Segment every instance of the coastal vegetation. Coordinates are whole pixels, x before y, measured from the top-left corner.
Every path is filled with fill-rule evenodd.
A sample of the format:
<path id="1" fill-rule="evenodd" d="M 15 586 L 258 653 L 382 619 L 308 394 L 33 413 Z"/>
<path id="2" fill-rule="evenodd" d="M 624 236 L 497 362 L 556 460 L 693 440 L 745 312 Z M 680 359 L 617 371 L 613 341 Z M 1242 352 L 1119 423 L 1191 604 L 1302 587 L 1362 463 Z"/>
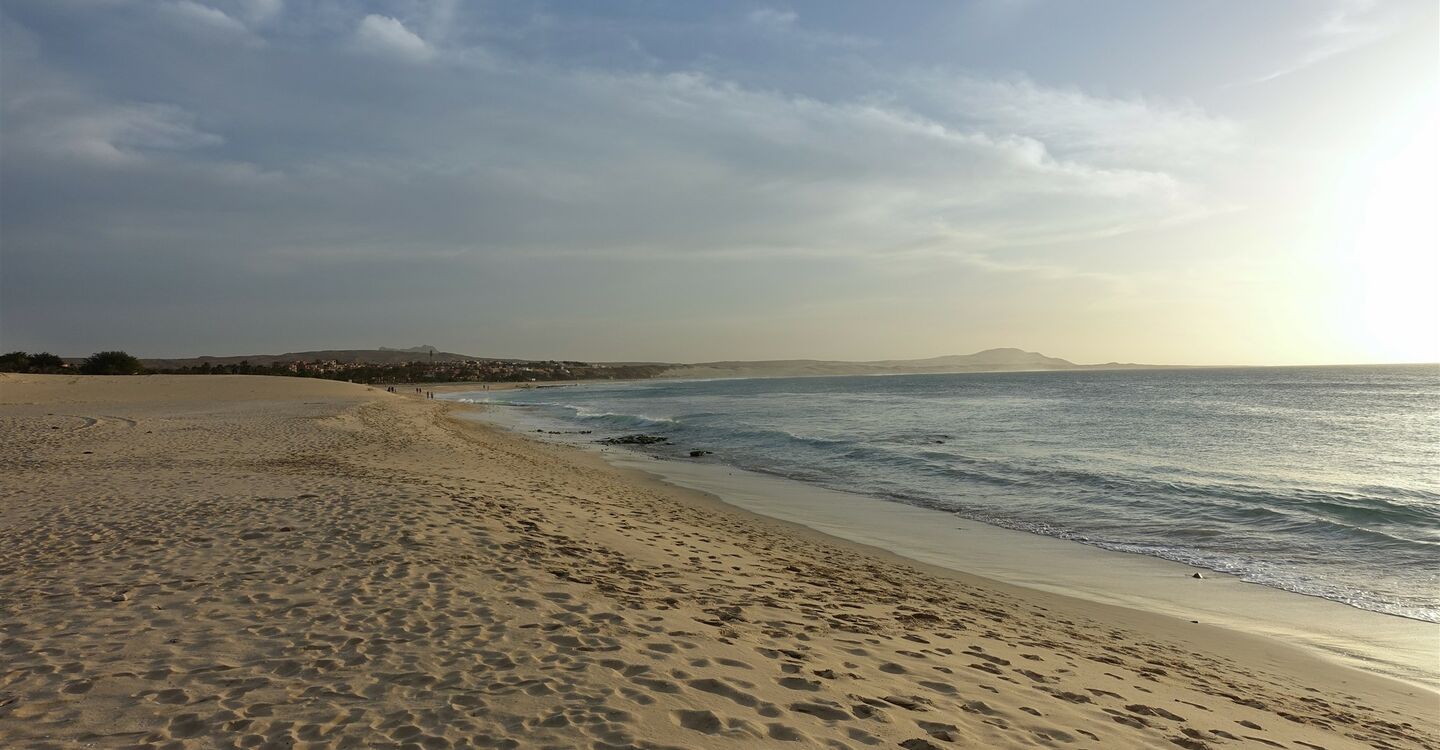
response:
<path id="1" fill-rule="evenodd" d="M 633 380 L 663 377 L 695 379 L 847 376 L 1110 369 L 1152 369 L 1166 366 L 1130 363 L 1081 364 L 1018 348 L 995 348 L 968 354 L 915 359 L 864 361 L 797 360 L 721 361 L 685 364 L 654 362 L 589 362 L 574 360 L 534 360 L 491 358 L 442 351 L 430 346 L 401 349 L 327 350 L 239 356 L 207 356 L 177 359 L 152 358 L 136 359 L 123 352 L 103 352 L 91 356 L 110 355 L 107 366 L 84 364 L 90 360 L 66 359 L 47 353 L 34 354 L 18 351 L 0 356 L 0 372 L 122 374 L 126 373 L 265 375 L 316 378 L 370 384 L 469 382 L 517 383 L 589 380 Z M 117 369 L 118 360 L 128 364 Z"/>
<path id="2" fill-rule="evenodd" d="M 139 359 L 123 351 L 113 350 L 94 353 L 85 359 L 80 365 L 79 370 L 82 374 L 95 375 L 131 375 L 144 373 L 145 369 Z"/>
<path id="3" fill-rule="evenodd" d="M 538 382 L 609 379 L 640 379 L 653 377 L 664 371 L 667 366 L 644 364 L 603 364 L 578 361 L 522 361 L 475 359 L 467 360 L 383 362 L 347 361 L 326 358 L 296 359 L 277 358 L 267 362 L 203 362 L 183 364 L 162 361 L 149 364 L 123 351 L 101 351 L 81 360 L 68 360 L 48 352 L 34 354 L 18 351 L 0 355 L 0 372 L 55 374 L 74 373 L 97 375 L 163 374 L 210 375 L 263 375 L 316 378 L 370 384 L 462 382 Z"/>
<path id="4" fill-rule="evenodd" d="M 67 366 L 62 357 L 47 352 L 29 353 L 22 351 L 13 351 L 0 356 L 0 372 L 41 373 L 58 373 L 63 372 Z"/>
<path id="5" fill-rule="evenodd" d="M 421 360 L 399 363 L 340 362 L 333 360 L 297 360 L 255 364 L 246 361 L 228 364 L 205 363 L 177 367 L 157 368 L 151 372 L 174 374 L 244 374 L 318 378 L 372 384 L 461 382 L 536 382 L 611 379 L 637 379 L 654 377 L 666 368 L 652 365 L 615 365 L 568 361 L 537 361 L 511 362 L 484 360 L 435 362 Z"/>

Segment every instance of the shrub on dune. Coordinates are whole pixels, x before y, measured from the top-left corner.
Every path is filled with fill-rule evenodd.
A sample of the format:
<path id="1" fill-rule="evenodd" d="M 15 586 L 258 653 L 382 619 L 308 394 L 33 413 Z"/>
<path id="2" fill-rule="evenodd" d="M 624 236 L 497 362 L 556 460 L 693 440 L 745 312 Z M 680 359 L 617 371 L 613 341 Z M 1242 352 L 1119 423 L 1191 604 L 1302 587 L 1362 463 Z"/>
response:
<path id="1" fill-rule="evenodd" d="M 64 368 L 63 358 L 49 352 L 29 353 L 22 351 L 15 351 L 0 355 L 0 372 L 39 373 L 54 373 L 61 372 Z"/>
<path id="2" fill-rule="evenodd" d="M 85 359 L 80 368 L 81 373 L 95 375 L 120 375 L 139 374 L 144 372 L 144 367 L 137 358 L 123 351 L 104 351 L 95 353 Z"/>

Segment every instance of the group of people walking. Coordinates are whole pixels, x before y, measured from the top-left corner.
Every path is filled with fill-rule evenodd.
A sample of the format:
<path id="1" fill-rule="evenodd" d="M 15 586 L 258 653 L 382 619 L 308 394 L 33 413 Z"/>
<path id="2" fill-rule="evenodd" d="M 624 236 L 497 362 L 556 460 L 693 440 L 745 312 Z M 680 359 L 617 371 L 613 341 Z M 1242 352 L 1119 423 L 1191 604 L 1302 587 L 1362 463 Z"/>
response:
<path id="1" fill-rule="evenodd" d="M 433 399 L 436 394 L 432 391 L 427 391 L 418 387 L 414 389 L 417 394 L 422 393 L 426 399 Z M 397 391 L 396 386 L 387 386 L 386 392 L 391 393 L 396 393 Z"/>

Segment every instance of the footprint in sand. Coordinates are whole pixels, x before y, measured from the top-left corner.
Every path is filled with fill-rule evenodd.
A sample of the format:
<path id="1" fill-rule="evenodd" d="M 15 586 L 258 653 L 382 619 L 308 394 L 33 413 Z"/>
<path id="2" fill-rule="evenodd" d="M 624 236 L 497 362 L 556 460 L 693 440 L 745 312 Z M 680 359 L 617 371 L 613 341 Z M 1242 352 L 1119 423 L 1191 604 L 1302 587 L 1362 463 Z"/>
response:
<path id="1" fill-rule="evenodd" d="M 168 689 L 157 692 L 153 696 L 153 700 L 158 703 L 169 705 L 180 705 L 189 703 L 190 699 L 188 695 L 184 690 L 178 689 Z"/>
<path id="2" fill-rule="evenodd" d="M 188 713 L 174 717 L 169 723 L 168 730 L 171 736 L 177 738 L 189 738 L 198 736 L 206 730 L 206 722 L 196 714 Z"/>
<path id="3" fill-rule="evenodd" d="M 93 682 L 87 679 L 82 679 L 69 682 L 62 688 L 62 692 L 72 695 L 79 695 L 89 692 L 93 687 Z"/>
<path id="4" fill-rule="evenodd" d="M 725 697 L 740 705 L 748 707 L 755 707 L 759 702 L 755 696 L 734 687 L 721 680 L 713 678 L 693 679 L 685 684 L 694 689 Z"/>
<path id="5" fill-rule="evenodd" d="M 708 710 L 678 710 L 671 713 L 677 724 L 685 728 L 706 734 L 716 734 L 723 730 L 723 724 L 717 715 Z"/>
<path id="6" fill-rule="evenodd" d="M 1143 716 L 1156 716 L 1182 723 L 1186 721 L 1184 718 L 1165 709 L 1156 707 L 1152 707 L 1140 704 L 1132 704 L 1125 706 L 1126 711 Z"/>
<path id="7" fill-rule="evenodd" d="M 789 705 L 791 711 L 811 715 L 826 721 L 841 721 L 851 719 L 851 715 L 837 706 L 838 704 L 826 704 L 807 702 L 797 702 Z"/>
<path id="8" fill-rule="evenodd" d="M 917 684 L 933 691 L 947 695 L 957 695 L 958 691 L 950 684 L 931 681 L 919 681 Z"/>
<path id="9" fill-rule="evenodd" d="M 767 734 L 769 738 L 779 741 L 794 742 L 801 742 L 808 741 L 808 737 L 802 733 L 787 725 L 776 723 L 772 723 L 767 726 Z"/>
<path id="10" fill-rule="evenodd" d="M 799 677 L 785 677 L 777 680 L 777 683 L 786 688 L 799 691 L 815 692 L 820 690 L 821 684 L 819 681 L 806 679 Z"/>

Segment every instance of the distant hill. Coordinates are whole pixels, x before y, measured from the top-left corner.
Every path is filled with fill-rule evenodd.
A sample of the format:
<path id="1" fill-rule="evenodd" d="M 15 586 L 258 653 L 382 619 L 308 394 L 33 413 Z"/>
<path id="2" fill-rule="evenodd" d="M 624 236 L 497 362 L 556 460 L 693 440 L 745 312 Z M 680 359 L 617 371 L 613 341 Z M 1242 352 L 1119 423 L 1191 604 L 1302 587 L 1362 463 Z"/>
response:
<path id="1" fill-rule="evenodd" d="M 326 361 L 334 361 L 347 364 L 355 363 L 381 365 L 395 365 L 418 361 L 439 363 L 466 361 L 517 363 L 555 361 L 514 358 L 481 357 L 472 355 L 438 351 L 434 347 L 422 346 L 404 349 L 381 348 L 372 350 L 322 350 L 267 354 L 207 356 L 184 358 L 141 358 L 142 364 L 151 369 L 168 369 L 203 366 L 206 362 L 213 366 L 239 364 L 245 361 L 251 365 L 269 365 L 275 363 Z M 615 366 L 672 366 L 672 363 L 641 362 L 605 362 L 600 364 Z"/>
<path id="2" fill-rule="evenodd" d="M 667 367 L 657 377 L 676 378 L 721 378 L 862 375 L 1101 369 L 1139 369 L 1157 366 L 1117 363 L 1098 365 L 1081 365 L 1062 359 L 1014 348 L 997 348 L 966 355 L 950 355 L 924 359 L 864 361 L 797 360 L 727 361 L 681 364 L 646 362 L 617 362 L 593 363 L 614 366 L 646 366 Z M 142 358 L 142 364 L 153 369 L 230 365 L 245 363 L 256 366 L 293 362 L 332 361 L 348 364 L 396 365 L 416 361 L 440 363 L 466 361 L 521 363 L 537 360 L 484 357 L 435 350 L 430 345 L 405 349 L 382 348 L 371 350 L 323 350 L 268 354 L 179 358 Z"/>
<path id="3" fill-rule="evenodd" d="M 213 365 L 228 365 L 246 362 L 252 365 L 267 365 L 277 362 L 331 360 L 343 363 L 386 364 L 402 364 L 413 361 L 429 361 L 440 362 L 473 361 L 521 362 L 525 360 L 513 359 L 485 358 L 456 353 L 435 351 L 428 346 L 404 350 L 383 348 L 375 350 L 324 350 L 269 354 L 225 356 L 206 356 L 187 358 L 142 358 L 142 363 L 149 368 L 163 369 L 200 366 L 206 363 Z"/>
<path id="4" fill-rule="evenodd" d="M 710 362 L 676 366 L 661 373 L 660 377 L 695 378 L 784 377 L 898 374 L 1028 371 L 1100 369 L 1140 369 L 1158 367 L 1151 365 L 1111 363 L 1103 365 L 1081 365 L 1062 359 L 1014 348 L 997 348 L 966 355 L 949 355 L 925 359 L 864 361 L 787 360 Z"/>

